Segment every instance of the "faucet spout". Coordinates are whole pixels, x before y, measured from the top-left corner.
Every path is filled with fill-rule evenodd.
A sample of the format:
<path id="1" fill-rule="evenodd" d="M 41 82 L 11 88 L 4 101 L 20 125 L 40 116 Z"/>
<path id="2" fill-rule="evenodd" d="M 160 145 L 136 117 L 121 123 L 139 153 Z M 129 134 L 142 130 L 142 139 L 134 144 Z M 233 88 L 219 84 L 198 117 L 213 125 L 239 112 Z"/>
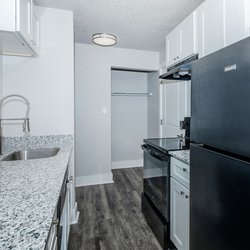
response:
<path id="1" fill-rule="evenodd" d="M 2 125 L 2 121 L 5 120 L 13 121 L 16 120 L 23 120 L 23 132 L 30 132 L 29 117 L 30 107 L 30 103 L 27 98 L 21 95 L 17 94 L 13 94 L 3 97 L 0 101 L 0 155 L 4 154 L 3 153 L 3 140 Z M 4 102 L 10 98 L 14 98 L 12 97 L 22 99 L 25 103 L 27 107 L 25 117 L 23 118 L 2 118 L 2 107 Z"/>

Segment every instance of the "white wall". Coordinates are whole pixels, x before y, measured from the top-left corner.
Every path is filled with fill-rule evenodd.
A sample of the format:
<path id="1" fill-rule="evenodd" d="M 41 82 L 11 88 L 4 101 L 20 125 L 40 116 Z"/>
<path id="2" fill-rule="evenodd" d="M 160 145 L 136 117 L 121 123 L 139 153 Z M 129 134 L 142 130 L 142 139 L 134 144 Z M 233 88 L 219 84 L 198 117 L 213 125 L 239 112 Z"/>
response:
<path id="1" fill-rule="evenodd" d="M 61 134 L 74 134 L 74 54 L 73 13 L 69 11 L 60 10 L 37 7 L 41 16 L 41 46 L 42 48 L 40 57 L 36 58 L 30 58 L 7 56 L 3 56 L 3 80 L 4 86 L 3 91 L 4 95 L 16 93 L 21 94 L 28 98 L 31 104 L 30 117 L 31 135 Z M 18 103 L 5 104 L 4 110 L 5 116 L 18 117 L 24 116 L 25 106 Z M 4 135 L 16 136 L 17 135 L 22 135 L 22 127 L 20 126 L 4 126 Z"/>
<path id="2" fill-rule="evenodd" d="M 3 69 L 2 57 L 0 54 L 0 98 L 2 98 L 3 94 L 3 70 L 2 67 Z"/>
<path id="3" fill-rule="evenodd" d="M 126 49 L 112 48 L 103 48 L 92 45 L 76 44 L 75 47 L 75 93 L 76 131 L 76 165 L 77 185 L 82 185 L 108 182 L 112 181 L 111 166 L 111 67 L 115 67 L 150 70 L 158 70 L 159 64 L 159 54 L 156 52 L 142 51 Z"/>
<path id="4" fill-rule="evenodd" d="M 160 63 L 160 67 L 166 67 L 166 42 L 164 45 L 160 50 L 159 54 L 160 58 L 159 61 Z"/>
<path id="5" fill-rule="evenodd" d="M 111 142 L 112 150 L 111 154 L 112 160 L 112 169 L 120 168 L 135 167 L 142 166 L 143 153 L 140 146 L 145 138 L 147 138 L 147 124 L 148 114 L 147 110 L 148 104 L 148 97 L 128 96 L 112 96 L 112 101 L 111 134 Z M 147 81 L 147 73 L 137 72 L 120 71 L 112 70 L 112 92 L 144 93 L 148 92 Z"/>
<path id="6" fill-rule="evenodd" d="M 148 130 L 147 134 L 148 134 L 147 138 L 159 138 L 160 136 L 160 90 L 159 73 L 157 72 L 152 72 L 147 74 L 147 84 L 148 92 L 152 94 L 152 96 L 148 98 L 148 109 L 147 107 L 148 118 L 147 122 L 148 126 Z"/>

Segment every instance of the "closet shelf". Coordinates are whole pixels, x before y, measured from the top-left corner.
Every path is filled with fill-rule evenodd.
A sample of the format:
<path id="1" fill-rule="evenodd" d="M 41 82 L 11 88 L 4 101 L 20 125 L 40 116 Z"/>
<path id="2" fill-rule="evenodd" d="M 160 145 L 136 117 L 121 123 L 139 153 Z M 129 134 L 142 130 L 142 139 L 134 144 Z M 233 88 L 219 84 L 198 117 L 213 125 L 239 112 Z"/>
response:
<path id="1" fill-rule="evenodd" d="M 112 92 L 111 95 L 114 96 L 136 96 L 145 97 L 152 96 L 152 93 L 139 93 L 123 92 Z"/>

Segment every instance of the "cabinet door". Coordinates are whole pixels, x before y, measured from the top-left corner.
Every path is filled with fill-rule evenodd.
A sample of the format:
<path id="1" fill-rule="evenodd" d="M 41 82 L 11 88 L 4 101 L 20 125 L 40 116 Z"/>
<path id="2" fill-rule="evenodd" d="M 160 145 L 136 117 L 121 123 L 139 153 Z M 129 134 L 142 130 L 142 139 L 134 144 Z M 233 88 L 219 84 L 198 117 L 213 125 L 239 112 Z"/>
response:
<path id="1" fill-rule="evenodd" d="M 224 45 L 223 36 L 224 31 L 223 22 L 223 1 L 213 0 L 207 0 L 201 5 L 197 8 L 197 22 L 198 28 L 197 32 L 198 36 L 198 47 L 199 57 L 202 57 L 212 53 L 217 50 L 221 49 Z"/>
<path id="2" fill-rule="evenodd" d="M 190 102 L 191 82 L 189 81 L 183 82 L 185 81 L 179 82 L 173 82 L 175 83 L 162 84 L 162 96 L 161 100 L 162 120 L 161 129 L 162 127 L 161 133 L 162 137 L 175 137 L 180 134 L 184 134 L 184 130 L 180 130 L 180 123 L 185 117 L 190 116 Z"/>
<path id="3" fill-rule="evenodd" d="M 162 136 L 165 137 L 175 137 L 176 135 L 181 133 L 181 131 L 179 128 L 179 124 L 180 104 L 179 100 L 180 96 L 180 83 L 172 83 L 170 84 L 166 84 L 162 85 L 162 92 L 163 90 L 162 97 L 162 120 L 163 118 L 162 127 Z"/>
<path id="4" fill-rule="evenodd" d="M 187 58 L 187 57 L 196 53 L 197 53 L 197 37 L 196 18 L 196 12 L 194 12 L 186 18 L 180 25 L 179 27 L 180 37 L 180 58 L 183 59 Z"/>
<path id="5" fill-rule="evenodd" d="M 37 15 L 35 11 L 34 10 L 33 8 L 32 15 L 32 37 L 31 42 L 34 48 L 37 52 L 39 52 L 40 44 L 40 20 Z"/>
<path id="6" fill-rule="evenodd" d="M 68 248 L 68 243 L 70 228 L 70 208 L 69 210 L 70 203 L 69 205 L 70 190 L 69 183 L 67 183 L 67 189 L 66 194 L 63 211 L 62 226 L 62 233 L 61 246 L 61 250 L 67 250 Z"/>
<path id="7" fill-rule="evenodd" d="M 246 0 L 245 2 L 246 8 L 245 7 L 246 22 L 246 36 L 250 36 L 250 1 Z"/>
<path id="8" fill-rule="evenodd" d="M 166 49 L 166 67 L 167 67 L 175 63 L 179 58 L 179 29 L 176 29 L 170 33 L 167 37 L 166 40 L 166 44 L 167 48 Z"/>
<path id="9" fill-rule="evenodd" d="M 30 41 L 32 37 L 31 38 L 32 29 L 31 24 L 32 26 L 32 7 L 33 1 L 31 0 L 18 0 L 16 1 L 17 5 L 17 14 L 16 12 L 17 18 L 16 29 L 20 34 L 20 35 L 28 41 Z"/>
<path id="10" fill-rule="evenodd" d="M 0 30 L 3 31 L 15 31 L 16 27 L 15 28 L 16 19 L 15 21 L 16 9 L 16 5 L 15 0 L 1 0 L 0 3 Z"/>
<path id="11" fill-rule="evenodd" d="M 171 179 L 171 192 L 170 197 L 171 195 L 170 212 L 170 237 L 173 243 L 174 243 L 178 250 L 189 250 L 189 206 L 190 202 L 189 197 L 189 190 L 172 178 Z"/>
<path id="12" fill-rule="evenodd" d="M 224 13 L 225 17 L 224 32 L 225 35 L 224 40 L 224 45 L 227 46 L 239 41 L 243 39 L 247 36 L 248 29 L 247 20 L 247 15 L 249 15 L 250 14 L 246 11 L 247 9 L 247 1 L 249 0 L 224 0 Z"/>
<path id="13" fill-rule="evenodd" d="M 57 217 L 58 219 L 57 214 L 57 210 L 55 210 L 53 218 L 51 227 L 49 233 L 46 244 L 45 249 L 46 250 L 52 250 L 56 249 L 57 241 L 57 230 L 58 224 L 56 223 Z"/>

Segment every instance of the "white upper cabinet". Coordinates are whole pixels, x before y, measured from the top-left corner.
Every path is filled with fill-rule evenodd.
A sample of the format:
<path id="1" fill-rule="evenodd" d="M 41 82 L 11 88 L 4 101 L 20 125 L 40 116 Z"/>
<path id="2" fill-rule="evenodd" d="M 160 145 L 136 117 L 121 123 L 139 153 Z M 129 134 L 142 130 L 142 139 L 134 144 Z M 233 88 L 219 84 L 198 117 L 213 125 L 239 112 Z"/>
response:
<path id="1" fill-rule="evenodd" d="M 250 15 L 249 10 L 250 12 L 249 5 L 250 0 L 223 0 L 224 2 L 224 21 L 225 19 L 224 28 L 224 46 L 227 46 L 232 44 L 242 39 L 246 38 L 249 34 L 249 26 L 248 15 Z"/>
<path id="2" fill-rule="evenodd" d="M 36 56 L 39 54 L 40 36 L 40 22 L 38 16 L 35 12 L 33 4 L 33 0 L 1 0 L 0 5 L 0 53 L 8 55 L 32 56 Z"/>
<path id="3" fill-rule="evenodd" d="M 40 47 L 40 19 L 38 18 L 38 14 L 36 12 L 34 8 L 33 7 L 32 16 L 31 34 L 31 38 L 30 40 L 32 45 L 35 50 L 39 53 Z"/>
<path id="4" fill-rule="evenodd" d="M 32 0 L 19 0 L 21 1 L 16 1 L 16 17 L 17 15 L 16 24 L 16 31 L 18 31 L 22 37 L 23 36 L 27 41 L 31 40 L 31 31 L 32 19 L 31 21 L 32 13 Z"/>
<path id="5" fill-rule="evenodd" d="M 188 16 L 185 20 L 166 37 L 166 67 L 168 67 L 175 64 L 180 61 L 196 53 L 197 52 L 196 43 L 197 45 L 196 38 L 197 40 L 196 23 L 196 12 L 193 12 L 192 14 Z"/>
<path id="6" fill-rule="evenodd" d="M 196 16 L 196 12 L 194 12 L 186 18 L 179 26 L 180 38 L 180 58 L 183 59 L 184 59 L 196 53 L 197 53 L 197 27 Z"/>
<path id="7" fill-rule="evenodd" d="M 207 0 L 201 5 L 197 8 L 198 38 L 198 47 L 199 57 L 202 57 L 222 48 L 223 48 L 223 0 Z"/>
<path id="8" fill-rule="evenodd" d="M 167 67 L 173 64 L 178 60 L 180 56 L 179 45 L 180 41 L 178 40 L 180 39 L 179 30 L 174 30 L 167 36 L 166 41 L 167 46 L 166 51 L 167 54 L 166 55 Z"/>
<path id="9" fill-rule="evenodd" d="M 198 38 L 198 50 L 200 58 L 207 55 L 212 53 L 222 48 L 232 44 L 236 42 L 249 36 L 249 27 L 250 5 L 249 0 L 207 0 L 197 8 Z"/>
<path id="10" fill-rule="evenodd" d="M 0 5 L 0 29 L 3 31 L 15 31 L 15 22 L 16 24 L 15 17 L 16 19 L 15 14 L 16 14 L 15 9 L 15 0 L 1 0 Z"/>

